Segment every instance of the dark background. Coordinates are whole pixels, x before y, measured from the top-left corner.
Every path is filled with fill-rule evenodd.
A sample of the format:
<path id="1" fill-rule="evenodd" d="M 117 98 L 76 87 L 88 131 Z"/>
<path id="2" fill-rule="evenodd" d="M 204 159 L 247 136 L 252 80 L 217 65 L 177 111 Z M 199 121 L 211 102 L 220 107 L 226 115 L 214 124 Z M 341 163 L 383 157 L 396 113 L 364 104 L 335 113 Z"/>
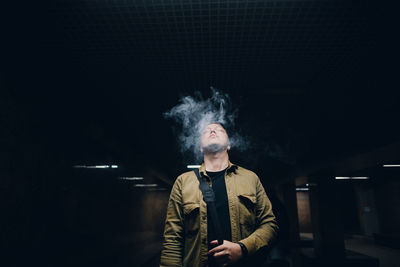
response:
<path id="1" fill-rule="evenodd" d="M 173 123 L 163 118 L 162 113 L 176 105 L 181 97 L 199 90 L 206 97 L 210 96 L 210 85 L 228 94 L 239 112 L 235 127 L 252 145 L 244 152 L 232 151 L 231 160 L 258 173 L 265 186 L 271 186 L 328 168 L 331 174 L 360 174 L 378 177 L 398 177 L 398 171 L 386 176 L 379 168 L 385 159 L 398 160 L 399 118 L 397 23 L 392 7 L 376 1 L 168 1 L 101 1 L 59 1 L 16 3 L 3 7 L 0 88 L 0 103 L 1 125 L 0 138 L 2 229 L 2 250 L 8 255 L 5 259 L 9 265 L 27 265 L 34 262 L 56 266 L 70 266 L 104 264 L 108 266 L 123 266 L 129 262 L 128 255 L 145 240 L 152 239 L 162 231 L 165 201 L 170 187 L 177 175 L 187 170 L 185 165 L 196 163 L 180 154 Z M 157 183 L 161 186 L 154 192 L 140 190 L 116 178 L 122 176 L 144 176 L 147 183 Z M 98 165 L 117 164 L 119 169 L 93 170 L 72 169 L 73 165 Z M 346 159 L 360 159 L 358 155 L 372 155 L 373 162 L 357 167 Z M 355 216 L 348 224 L 349 231 L 361 232 L 358 220 Z M 342 194 L 354 198 L 354 189 L 350 188 Z M 382 147 L 389 147 L 390 153 L 376 154 Z M 370 182 L 375 186 L 382 178 L 376 178 Z"/>

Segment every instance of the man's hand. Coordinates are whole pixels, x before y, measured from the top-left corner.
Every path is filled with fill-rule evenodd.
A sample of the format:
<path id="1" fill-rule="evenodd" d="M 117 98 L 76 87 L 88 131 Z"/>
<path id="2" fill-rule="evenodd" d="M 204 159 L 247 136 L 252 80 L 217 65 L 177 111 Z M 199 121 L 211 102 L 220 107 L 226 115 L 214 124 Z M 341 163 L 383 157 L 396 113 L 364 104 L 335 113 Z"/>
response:
<path id="1" fill-rule="evenodd" d="M 216 260 L 219 263 L 223 265 L 221 266 L 227 266 L 235 263 L 239 261 L 242 257 L 242 250 L 239 244 L 224 240 L 222 244 L 212 249 L 208 252 L 208 255 L 213 254 L 213 256 Z M 209 243 L 214 246 L 219 244 L 217 240 L 214 240 Z"/>

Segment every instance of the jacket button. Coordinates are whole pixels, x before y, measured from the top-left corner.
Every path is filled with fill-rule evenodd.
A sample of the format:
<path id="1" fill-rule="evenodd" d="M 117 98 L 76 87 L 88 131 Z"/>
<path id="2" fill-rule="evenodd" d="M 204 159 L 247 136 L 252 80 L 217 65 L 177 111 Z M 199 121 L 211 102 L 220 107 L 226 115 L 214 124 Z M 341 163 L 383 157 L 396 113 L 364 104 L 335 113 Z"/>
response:
<path id="1" fill-rule="evenodd" d="M 206 242 L 206 239 L 204 238 L 203 237 L 202 242 L 205 246 Z"/>
<path id="2" fill-rule="evenodd" d="M 202 220 L 206 220 L 206 216 L 204 214 L 202 217 Z"/>

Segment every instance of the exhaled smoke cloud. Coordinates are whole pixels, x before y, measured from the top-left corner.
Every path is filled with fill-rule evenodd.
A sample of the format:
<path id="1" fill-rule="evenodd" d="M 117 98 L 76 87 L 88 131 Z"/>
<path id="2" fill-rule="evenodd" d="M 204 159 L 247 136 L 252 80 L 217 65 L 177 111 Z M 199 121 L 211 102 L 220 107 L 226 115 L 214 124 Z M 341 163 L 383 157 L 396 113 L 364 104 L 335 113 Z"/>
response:
<path id="1" fill-rule="evenodd" d="M 181 128 L 178 132 L 179 143 L 180 143 L 182 152 L 193 152 L 194 157 L 197 161 L 201 159 L 200 146 L 201 144 L 200 139 L 202 130 L 209 124 L 215 122 L 222 123 L 227 126 L 227 130 L 232 148 L 242 150 L 246 148 L 247 142 L 240 136 L 231 130 L 234 130 L 234 121 L 236 117 L 237 111 L 231 108 L 231 104 L 230 97 L 214 88 L 211 88 L 211 97 L 206 99 L 203 98 L 200 92 L 195 92 L 194 96 L 187 96 L 180 99 L 179 104 L 174 107 L 170 110 L 164 113 L 164 118 L 170 118 L 176 121 Z"/>

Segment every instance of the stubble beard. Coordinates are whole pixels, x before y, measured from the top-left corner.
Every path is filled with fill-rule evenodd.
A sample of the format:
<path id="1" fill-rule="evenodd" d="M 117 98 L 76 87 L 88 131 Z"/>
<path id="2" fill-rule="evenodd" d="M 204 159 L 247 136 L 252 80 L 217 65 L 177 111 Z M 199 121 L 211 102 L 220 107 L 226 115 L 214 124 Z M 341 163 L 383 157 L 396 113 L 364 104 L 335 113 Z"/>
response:
<path id="1" fill-rule="evenodd" d="M 203 147 L 203 153 L 206 154 L 215 154 L 219 152 L 225 151 L 228 147 L 228 144 L 224 144 L 224 145 L 214 143 L 207 146 Z"/>

